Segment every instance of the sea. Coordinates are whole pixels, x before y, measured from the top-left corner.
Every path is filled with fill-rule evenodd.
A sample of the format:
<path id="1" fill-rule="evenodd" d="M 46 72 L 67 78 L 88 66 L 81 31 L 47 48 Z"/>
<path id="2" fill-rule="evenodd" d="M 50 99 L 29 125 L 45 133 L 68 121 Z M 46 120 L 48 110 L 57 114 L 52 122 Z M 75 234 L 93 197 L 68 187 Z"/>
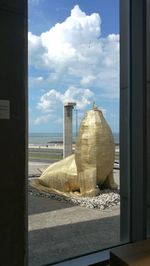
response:
<path id="1" fill-rule="evenodd" d="M 63 133 L 29 133 L 28 140 L 29 145 L 32 146 L 32 145 L 37 146 L 45 146 L 49 144 L 56 143 L 62 143 L 63 141 Z M 119 133 L 113 133 L 114 139 L 116 144 L 119 144 Z M 73 140 L 75 143 L 75 138 L 76 138 L 75 134 L 73 134 Z"/>

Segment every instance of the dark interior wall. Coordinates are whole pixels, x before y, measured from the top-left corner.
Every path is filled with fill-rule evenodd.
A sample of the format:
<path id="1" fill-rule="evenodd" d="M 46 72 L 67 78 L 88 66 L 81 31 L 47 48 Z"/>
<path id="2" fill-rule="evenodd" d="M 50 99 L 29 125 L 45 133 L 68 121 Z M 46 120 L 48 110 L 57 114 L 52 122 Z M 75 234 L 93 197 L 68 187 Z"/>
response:
<path id="1" fill-rule="evenodd" d="M 19 266 L 25 265 L 26 222 L 25 215 L 25 179 L 27 171 L 26 156 L 25 152 L 27 145 L 27 117 L 26 113 L 27 97 L 27 48 L 26 44 L 27 38 L 27 0 L 0 0 L 0 27 L 1 31 L 0 46 L 0 152 L 0 170 L 1 190 L 0 194 L 1 202 L 1 238 L 0 261 L 0 265 Z"/>
<path id="2" fill-rule="evenodd" d="M 129 150 L 130 144 L 130 56 L 130 22 L 129 18 L 130 8 L 130 2 L 127 0 L 120 0 L 120 145 L 120 186 L 121 200 L 121 204 L 120 213 L 121 211 L 120 220 L 120 237 L 122 242 L 128 242 L 130 237 L 129 235 L 130 221 L 130 148 Z"/>
<path id="3" fill-rule="evenodd" d="M 150 155 L 150 0 L 121 0 L 121 18 L 120 22 L 121 48 L 121 65 L 120 78 L 121 82 L 120 101 L 120 129 L 121 135 L 120 139 L 121 147 L 120 159 L 121 159 L 120 179 L 121 189 L 120 187 L 121 197 L 121 238 L 123 241 L 127 241 L 128 231 L 130 234 L 130 241 L 134 242 L 146 238 L 146 223 L 148 220 L 147 227 L 147 231 L 150 237 L 150 165 L 149 161 Z"/>
<path id="4" fill-rule="evenodd" d="M 146 27 L 147 25 L 146 30 L 147 48 L 147 52 L 146 56 L 147 60 L 147 71 L 146 75 L 147 93 L 147 176 L 148 180 L 147 189 L 147 223 L 147 234 L 149 238 L 150 236 L 150 0 L 147 0 L 147 15 L 146 22 L 147 20 Z"/>
<path id="5" fill-rule="evenodd" d="M 0 195 L 1 203 L 1 238 L 0 261 L 0 265 L 7 266 L 14 265 L 19 266 L 26 265 L 27 251 L 26 244 L 27 212 L 25 196 L 25 183 L 27 172 L 27 154 L 25 153 L 27 145 L 27 116 L 26 112 L 27 100 L 27 51 L 26 47 L 27 39 L 27 0 L 0 0 L 0 27 L 1 31 L 0 48 L 0 137 L 0 163 L 1 191 Z M 148 232 L 149 237 L 150 235 L 150 165 L 149 161 L 150 155 L 150 79 L 150 0 L 147 0 L 147 67 L 146 88 L 147 110 L 146 114 L 147 122 L 147 177 L 148 183 L 147 188 Z M 122 75 L 121 92 L 121 96 L 124 102 L 121 111 L 123 115 L 122 125 L 126 131 L 128 125 L 128 121 L 129 115 L 126 111 L 126 107 L 129 99 L 129 79 L 128 72 L 122 72 L 123 68 L 129 71 L 129 52 L 129 44 L 124 40 L 122 52 L 122 58 L 121 67 Z M 125 183 L 124 187 L 122 186 L 123 191 L 122 206 L 128 207 L 129 196 L 128 192 L 129 187 L 129 183 Z M 121 160 L 126 164 L 122 167 L 126 172 L 129 168 L 128 151 L 125 147 L 125 153 L 121 155 L 128 160 L 126 161 Z M 122 143 L 126 140 L 125 144 L 130 145 L 128 133 L 122 135 Z M 127 22 L 121 26 L 125 27 L 128 38 L 128 22 L 122 12 L 122 20 Z M 130 1 L 124 0 L 125 9 L 128 14 L 128 7 L 126 3 Z M 127 233 L 128 226 L 124 225 Z M 139 198 L 137 192 L 137 205 Z M 139 181 L 142 179 L 139 175 Z M 134 74 L 136 79 L 137 73 Z M 125 36 L 120 37 L 125 39 Z M 138 31 L 137 36 L 140 35 Z"/>

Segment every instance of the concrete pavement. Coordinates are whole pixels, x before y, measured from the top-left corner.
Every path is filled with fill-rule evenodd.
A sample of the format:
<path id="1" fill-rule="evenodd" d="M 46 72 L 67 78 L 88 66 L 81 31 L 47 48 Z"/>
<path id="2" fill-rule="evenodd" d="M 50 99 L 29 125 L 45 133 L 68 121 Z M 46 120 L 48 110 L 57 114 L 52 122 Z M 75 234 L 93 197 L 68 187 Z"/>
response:
<path id="1" fill-rule="evenodd" d="M 41 162 L 33 161 L 35 162 L 29 161 L 28 166 L 28 175 L 29 177 L 33 177 L 36 176 L 36 177 L 41 175 L 41 171 L 42 173 L 50 164 L 51 163 Z"/>
<path id="2" fill-rule="evenodd" d="M 119 207 L 117 206 L 103 211 L 76 206 L 69 203 L 60 202 L 53 199 L 42 198 L 29 194 L 29 266 L 38 266 L 57 262 L 74 257 L 89 253 L 119 244 L 119 231 L 120 227 L 119 214 Z"/>
<path id="3" fill-rule="evenodd" d="M 63 202 L 48 198 L 36 196 L 29 191 L 29 198 L 28 202 L 29 210 L 29 266 L 38 266 L 52 263 L 89 253 L 115 245 L 119 243 L 120 217 L 120 209 L 118 205 L 111 208 L 103 210 L 85 208 L 85 207 L 76 206 L 70 203 Z M 34 174 L 40 175 L 40 171 L 42 171 L 50 164 L 29 163 L 30 175 Z M 119 171 L 114 169 L 115 180 L 119 185 Z"/>

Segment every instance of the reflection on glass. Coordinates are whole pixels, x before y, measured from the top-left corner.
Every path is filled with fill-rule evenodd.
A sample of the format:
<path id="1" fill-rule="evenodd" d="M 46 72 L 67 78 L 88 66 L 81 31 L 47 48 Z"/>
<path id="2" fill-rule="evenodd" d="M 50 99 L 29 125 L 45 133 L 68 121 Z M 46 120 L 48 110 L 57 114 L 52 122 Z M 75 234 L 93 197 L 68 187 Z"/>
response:
<path id="1" fill-rule="evenodd" d="M 43 1 L 29 1 L 29 33 L 28 37 L 29 47 L 29 265 L 39 265 L 52 263 L 89 253 L 113 246 L 120 242 L 120 199 L 119 190 L 120 186 L 119 175 L 119 33 L 119 21 L 118 17 L 119 9 L 119 4 L 117 0 L 109 1 L 88 1 L 80 0 L 75 4 L 73 0 L 67 2 L 55 0 L 54 3 L 45 0 Z"/>

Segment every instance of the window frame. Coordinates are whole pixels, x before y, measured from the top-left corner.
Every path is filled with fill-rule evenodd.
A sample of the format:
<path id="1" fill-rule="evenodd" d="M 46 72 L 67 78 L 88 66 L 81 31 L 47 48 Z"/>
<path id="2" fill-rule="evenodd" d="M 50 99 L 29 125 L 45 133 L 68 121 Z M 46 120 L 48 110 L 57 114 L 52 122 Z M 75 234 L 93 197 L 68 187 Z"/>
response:
<path id="1" fill-rule="evenodd" d="M 145 191 L 146 183 L 146 73 L 146 0 L 120 0 L 120 188 L 121 202 L 120 225 L 120 230 L 121 244 L 124 243 L 135 242 L 146 238 L 146 195 Z M 109 259 L 110 248 L 76 258 L 72 258 L 58 263 L 48 264 L 49 265 L 58 265 L 63 266 L 72 265 L 106 265 Z"/>
<path id="2" fill-rule="evenodd" d="M 145 191 L 146 183 L 146 156 L 147 152 L 146 147 L 146 0 L 121 0 L 121 7 L 120 11 L 121 21 L 120 36 L 121 34 L 120 65 L 120 146 L 120 177 L 121 187 L 120 191 L 121 197 L 121 240 L 126 241 L 127 231 L 129 228 L 129 241 L 132 242 L 145 239 L 146 237 L 146 203 L 145 205 L 146 195 Z M 127 210 L 130 210 L 130 214 L 127 220 Z M 127 175 L 128 177 L 126 182 Z"/>

